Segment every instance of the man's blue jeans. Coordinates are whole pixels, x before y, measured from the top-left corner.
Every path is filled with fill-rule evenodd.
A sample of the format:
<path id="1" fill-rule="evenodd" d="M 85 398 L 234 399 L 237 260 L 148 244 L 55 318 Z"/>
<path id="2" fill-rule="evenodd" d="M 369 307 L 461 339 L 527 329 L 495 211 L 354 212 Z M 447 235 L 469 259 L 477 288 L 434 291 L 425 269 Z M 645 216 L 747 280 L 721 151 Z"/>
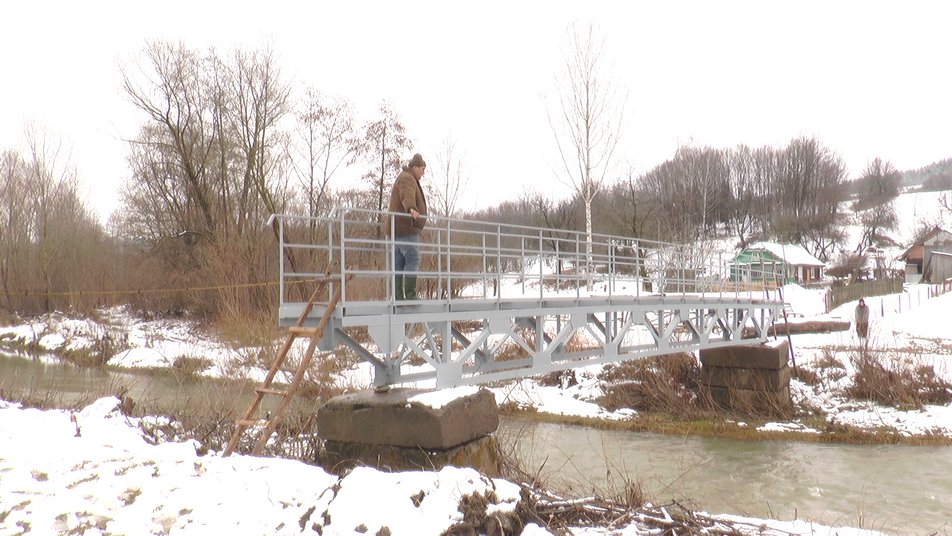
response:
<path id="1" fill-rule="evenodd" d="M 399 237 L 395 237 L 394 248 L 395 294 L 396 299 L 416 299 L 416 274 L 405 274 L 400 272 L 415 272 L 419 270 L 420 260 L 418 245 L 419 241 L 418 234 Z"/>

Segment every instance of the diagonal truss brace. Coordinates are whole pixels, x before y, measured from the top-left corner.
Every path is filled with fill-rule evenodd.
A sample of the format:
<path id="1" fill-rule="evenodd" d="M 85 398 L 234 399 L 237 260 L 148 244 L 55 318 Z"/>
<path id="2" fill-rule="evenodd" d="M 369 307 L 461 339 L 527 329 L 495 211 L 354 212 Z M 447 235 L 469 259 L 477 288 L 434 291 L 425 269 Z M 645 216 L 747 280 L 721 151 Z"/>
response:
<path id="1" fill-rule="evenodd" d="M 761 300 L 696 298 L 687 297 L 675 300 L 597 299 L 540 301 L 479 307 L 475 311 L 443 305 L 399 307 L 369 304 L 362 309 L 350 305 L 348 313 L 335 317 L 334 339 L 326 344 L 345 344 L 374 367 L 374 384 L 384 385 L 433 380 L 439 388 L 517 378 L 583 366 L 721 346 L 762 343 L 766 341 L 769 328 L 782 312 L 780 302 Z M 371 340 L 362 343 L 348 332 L 365 327 Z"/>

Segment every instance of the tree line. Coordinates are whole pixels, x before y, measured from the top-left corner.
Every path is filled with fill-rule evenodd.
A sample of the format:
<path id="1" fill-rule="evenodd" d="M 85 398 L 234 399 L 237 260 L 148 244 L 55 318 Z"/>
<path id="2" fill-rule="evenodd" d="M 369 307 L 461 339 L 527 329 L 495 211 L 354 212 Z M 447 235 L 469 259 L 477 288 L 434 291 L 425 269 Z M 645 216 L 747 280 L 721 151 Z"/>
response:
<path id="1" fill-rule="evenodd" d="M 287 81 L 271 50 L 237 50 L 230 54 L 192 49 L 180 43 L 149 42 L 135 62 L 121 66 L 121 90 L 143 118 L 142 127 L 128 141 L 128 176 L 120 188 L 120 204 L 104 228 L 81 201 L 75 169 L 44 133 L 28 132 L 26 151 L 6 149 L 0 161 L 0 219 L 0 308 L 7 312 L 31 313 L 69 309 L 90 310 L 119 301 L 170 312 L 188 310 L 204 314 L 238 316 L 243 311 L 273 312 L 275 287 L 250 284 L 275 279 L 274 231 L 262 225 L 272 213 L 324 216 L 337 204 L 385 210 L 390 184 L 414 145 L 398 114 L 385 99 L 372 118 L 359 122 L 351 103 L 308 86 L 298 95 Z M 465 180 L 455 143 L 448 137 L 443 152 L 435 156 L 428 183 L 434 211 L 445 214 L 454 210 Z M 347 168 L 363 169 L 358 182 L 334 186 L 334 177 Z M 129 288 L 125 296 L 113 292 Z"/>
<path id="2" fill-rule="evenodd" d="M 869 164 L 859 179 L 849 181 L 844 163 L 838 155 L 815 138 L 799 137 L 780 148 L 739 146 L 734 148 L 682 147 L 669 159 L 640 175 L 630 171 L 609 186 L 594 200 L 594 226 L 604 233 L 681 243 L 697 243 L 728 236 L 736 239 L 736 248 L 743 248 L 755 241 L 771 240 L 800 245 L 824 261 L 836 261 L 844 255 L 863 254 L 871 247 L 889 242 L 888 231 L 895 229 L 897 220 L 892 201 L 899 195 L 901 174 L 889 163 L 877 158 Z M 552 228 L 579 228 L 583 215 L 584 200 L 578 196 L 554 202 L 542 193 L 529 191 L 519 199 L 473 213 L 469 217 L 509 221 Z M 864 229 L 861 244 L 846 244 L 845 226 L 851 216 L 848 207 Z"/>
<path id="3" fill-rule="evenodd" d="M 414 144 L 394 107 L 384 100 L 371 118 L 360 121 L 348 100 L 327 95 L 312 86 L 299 93 L 286 80 L 270 50 L 238 50 L 230 54 L 191 49 L 181 44 L 157 42 L 148 44 L 136 62 L 121 67 L 121 90 L 144 119 L 141 128 L 128 141 L 128 176 L 121 187 L 119 207 L 103 227 L 80 200 L 76 173 L 60 148 L 36 131 L 27 134 L 27 151 L 5 150 L 0 159 L 0 267 L 1 309 L 8 314 L 71 310 L 88 311 L 115 303 L 168 312 L 188 311 L 220 320 L 265 319 L 273 324 L 276 288 L 269 284 L 277 272 L 275 230 L 262 225 L 271 213 L 324 216 L 337 204 L 384 211 L 390 185 Z M 865 199 L 864 212 L 888 206 L 898 192 L 895 168 L 879 159 L 863 173 L 861 195 L 847 188 L 847 172 L 840 156 L 814 138 L 794 138 L 785 147 L 736 148 L 682 147 L 669 159 L 640 176 L 631 171 L 613 177 L 597 158 L 611 156 L 619 140 L 617 129 L 590 120 L 610 106 L 573 112 L 570 92 L 562 100 L 571 138 L 587 140 L 586 159 L 575 177 L 577 188 L 574 198 L 559 200 L 531 192 L 496 206 L 461 216 L 455 208 L 468 179 L 461 152 L 450 137 L 431 160 L 426 183 L 433 213 L 543 226 L 553 230 L 578 229 L 676 242 L 695 242 L 725 235 L 737 237 L 739 246 L 763 237 L 800 244 L 826 261 L 843 246 L 844 201 L 850 194 Z M 590 70 L 567 69 L 597 87 L 597 48 L 584 39 L 575 51 L 589 51 L 575 58 Z M 874 244 L 896 221 L 886 208 L 869 221 L 868 245 Z M 337 180 L 344 170 L 359 171 L 348 184 Z M 564 167 L 571 176 L 573 167 L 567 160 Z"/>

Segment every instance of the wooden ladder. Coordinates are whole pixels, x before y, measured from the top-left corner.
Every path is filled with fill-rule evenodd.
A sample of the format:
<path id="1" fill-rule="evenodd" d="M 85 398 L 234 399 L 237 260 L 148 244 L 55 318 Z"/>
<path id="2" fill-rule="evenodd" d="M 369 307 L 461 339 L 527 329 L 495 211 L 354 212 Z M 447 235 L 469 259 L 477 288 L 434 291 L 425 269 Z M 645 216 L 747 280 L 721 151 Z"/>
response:
<path id="1" fill-rule="evenodd" d="M 255 396 L 242 417 L 236 421 L 236 427 L 223 453 L 223 457 L 227 457 L 235 450 L 245 430 L 260 422 L 252 419 L 265 395 L 275 395 L 284 398 L 275 412 L 267 421 L 253 450 L 253 455 L 260 455 L 291 402 L 306 372 L 309 368 L 315 351 L 337 304 L 341 298 L 342 287 L 340 275 L 326 275 L 316 279 L 317 286 L 306 304 L 295 325 L 288 328 L 287 338 L 275 357 L 265 378 L 260 386 L 255 389 Z M 297 337 L 310 337 L 310 343 L 287 388 L 283 389 L 272 387 L 272 382 L 283 364 Z M 338 283 L 317 326 L 305 328 L 304 324 L 326 286 L 332 283 Z"/>

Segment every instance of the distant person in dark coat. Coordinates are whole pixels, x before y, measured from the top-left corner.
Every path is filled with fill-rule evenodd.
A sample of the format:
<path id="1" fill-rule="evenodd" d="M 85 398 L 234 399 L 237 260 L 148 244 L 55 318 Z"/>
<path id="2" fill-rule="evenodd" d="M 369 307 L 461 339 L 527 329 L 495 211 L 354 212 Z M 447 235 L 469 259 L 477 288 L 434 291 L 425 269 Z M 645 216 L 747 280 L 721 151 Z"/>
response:
<path id="1" fill-rule="evenodd" d="M 426 199 L 420 181 L 425 172 L 426 164 L 420 154 L 415 154 L 394 182 L 389 205 L 389 212 L 394 213 L 387 217 L 386 231 L 388 239 L 392 237 L 394 242 L 395 298 L 399 300 L 412 300 L 417 298 L 416 286 L 417 277 L 420 261 L 418 246 L 420 233 L 426 224 L 427 206 Z"/>
<path id="2" fill-rule="evenodd" d="M 859 301 L 855 309 L 855 326 L 857 335 L 861 339 L 867 339 L 869 320 L 869 309 L 862 297 Z"/>

